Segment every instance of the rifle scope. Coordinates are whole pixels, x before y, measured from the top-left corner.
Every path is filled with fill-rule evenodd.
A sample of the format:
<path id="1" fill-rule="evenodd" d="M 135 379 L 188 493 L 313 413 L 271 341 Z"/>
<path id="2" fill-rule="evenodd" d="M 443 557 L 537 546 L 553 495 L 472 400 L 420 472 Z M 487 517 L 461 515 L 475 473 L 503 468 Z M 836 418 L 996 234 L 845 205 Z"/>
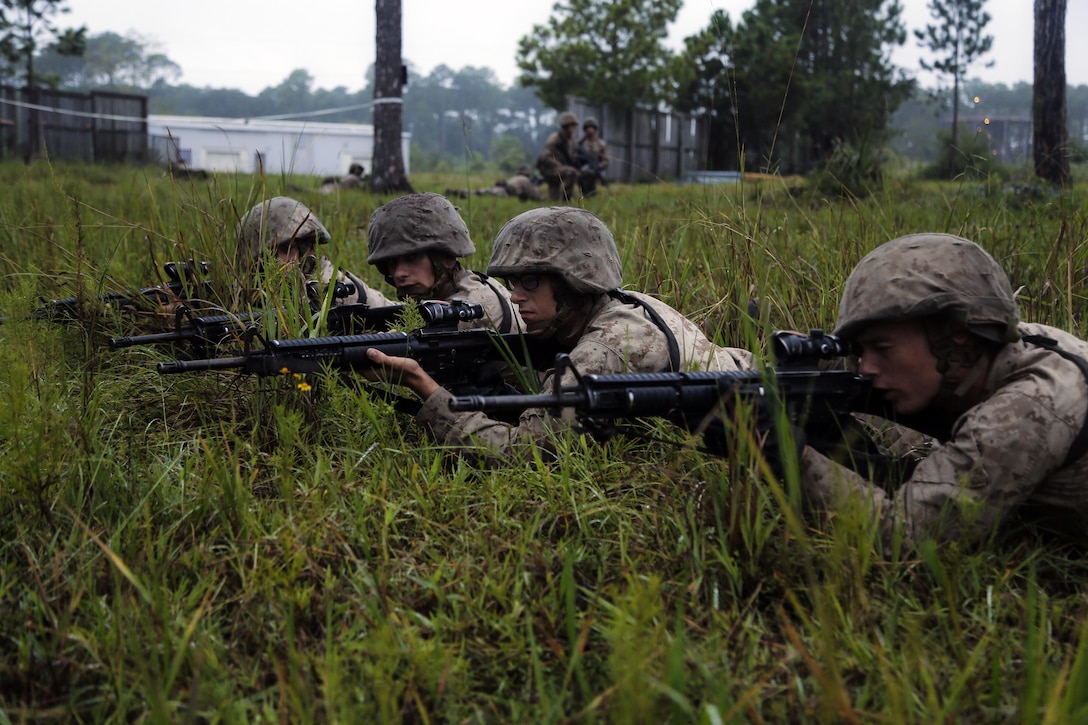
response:
<path id="1" fill-rule="evenodd" d="M 856 346 L 851 342 L 832 335 L 827 335 L 820 329 L 814 329 L 807 335 L 789 331 L 775 331 L 772 335 L 772 348 L 775 361 L 781 365 L 815 360 L 839 358 L 857 354 Z"/>
<path id="2" fill-rule="evenodd" d="M 419 305 L 419 311 L 427 327 L 453 326 L 462 321 L 482 319 L 484 315 L 483 305 L 462 301 L 464 300 L 455 299 L 448 303 L 437 301 L 424 302 Z"/>

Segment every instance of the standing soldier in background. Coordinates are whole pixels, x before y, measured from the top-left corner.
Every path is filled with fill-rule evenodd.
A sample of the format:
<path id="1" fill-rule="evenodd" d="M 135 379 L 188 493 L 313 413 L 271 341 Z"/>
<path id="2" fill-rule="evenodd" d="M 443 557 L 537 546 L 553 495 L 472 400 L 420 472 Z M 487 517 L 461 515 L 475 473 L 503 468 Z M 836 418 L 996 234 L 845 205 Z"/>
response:
<path id="1" fill-rule="evenodd" d="M 544 149 L 537 160 L 537 167 L 549 186 L 549 196 L 552 201 L 568 201 L 574 198 L 574 190 L 580 176 L 576 160 L 577 152 L 577 145 L 574 139 L 574 133 L 578 125 L 577 117 L 572 112 L 562 112 L 558 118 L 559 130 L 550 134 L 545 143 Z"/>
<path id="2" fill-rule="evenodd" d="M 476 253 L 465 223 L 449 200 L 437 193 L 414 193 L 394 199 L 375 210 L 370 219 L 368 228 L 369 264 L 375 265 L 397 292 L 401 299 L 409 298 L 417 301 L 458 299 L 483 306 L 484 319 L 461 321 L 459 328 L 491 327 L 502 333 L 517 332 L 523 328 L 523 322 L 510 300 L 508 291 L 485 274 L 464 269 L 457 259 Z"/>
<path id="3" fill-rule="evenodd" d="M 338 287 L 333 299 L 333 305 L 362 303 L 376 308 L 396 304 L 349 272 L 336 268 L 326 256 L 317 257 L 316 246 L 330 242 L 331 236 L 319 219 L 304 204 L 290 197 L 281 196 L 257 204 L 242 217 L 237 229 L 238 246 L 235 263 L 246 279 L 253 279 L 262 269 L 268 249 L 283 267 L 296 263 L 305 280 L 329 284 L 335 279 Z"/>
<path id="4" fill-rule="evenodd" d="M 583 195 L 588 197 L 596 194 L 598 181 L 602 186 L 607 186 L 605 172 L 608 167 L 607 144 L 599 135 L 599 126 L 597 120 L 592 117 L 587 117 L 583 124 L 583 130 L 584 134 L 577 147 L 577 159 L 580 171 L 580 184 Z"/>

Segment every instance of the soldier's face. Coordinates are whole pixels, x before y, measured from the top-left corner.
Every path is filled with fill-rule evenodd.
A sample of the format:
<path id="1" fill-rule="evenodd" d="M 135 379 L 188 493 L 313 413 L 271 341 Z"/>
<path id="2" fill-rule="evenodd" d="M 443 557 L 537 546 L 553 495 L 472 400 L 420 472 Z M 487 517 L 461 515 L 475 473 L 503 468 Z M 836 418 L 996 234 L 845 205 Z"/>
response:
<path id="1" fill-rule="evenodd" d="M 572 137 L 577 127 L 576 123 L 563 125 L 562 129 L 563 135 L 568 138 Z"/>
<path id="2" fill-rule="evenodd" d="M 597 128 L 593 126 L 588 126 L 584 128 L 584 136 L 591 139 L 595 137 L 597 132 Z"/>
<path id="3" fill-rule="evenodd" d="M 861 350 L 859 372 L 872 380 L 873 388 L 891 404 L 898 415 L 919 414 L 932 404 L 940 391 L 943 377 L 937 369 L 938 359 L 931 353 L 929 342 L 922 324 L 916 321 L 890 321 L 874 323 L 856 337 Z"/>
<path id="4" fill-rule="evenodd" d="M 526 331 L 531 334 L 546 329 L 556 316 L 558 311 L 551 276 L 545 275 L 528 275 L 507 278 L 511 302 L 518 305 L 519 311 L 526 325 Z"/>
<path id="5" fill-rule="evenodd" d="M 309 258 L 316 257 L 316 248 L 315 239 L 311 237 L 305 238 L 296 238 L 279 244 L 276 248 L 276 256 L 282 265 L 285 265 Z"/>
<path id="6" fill-rule="evenodd" d="M 431 258 L 426 252 L 418 252 L 397 256 L 388 262 L 387 272 L 397 289 L 398 296 L 402 298 L 409 298 L 421 300 L 430 294 L 436 283 L 434 268 Z"/>

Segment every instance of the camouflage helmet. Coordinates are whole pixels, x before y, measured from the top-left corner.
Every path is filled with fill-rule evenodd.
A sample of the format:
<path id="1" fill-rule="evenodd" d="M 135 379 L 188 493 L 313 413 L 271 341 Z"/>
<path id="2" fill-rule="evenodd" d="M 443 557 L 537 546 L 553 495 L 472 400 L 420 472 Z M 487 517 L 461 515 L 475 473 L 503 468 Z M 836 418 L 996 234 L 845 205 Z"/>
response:
<path id="1" fill-rule="evenodd" d="M 562 128 L 568 125 L 578 125 L 578 119 L 574 113 L 567 111 L 566 112 L 560 113 L 557 120 L 557 125 Z"/>
<path id="2" fill-rule="evenodd" d="M 492 257 L 487 269 L 488 274 L 499 278 L 535 273 L 557 274 L 576 294 L 601 294 L 617 288 L 622 284 L 621 264 L 613 236 L 603 222 L 591 212 L 575 207 L 543 207 L 527 211 L 515 217 L 504 225 L 495 238 Z"/>
<path id="3" fill-rule="evenodd" d="M 596 118 L 592 117 L 587 117 L 582 125 L 583 130 L 589 127 L 593 127 L 599 130 L 599 124 Z"/>
<path id="4" fill-rule="evenodd" d="M 1018 340 L 1019 310 L 1008 277 L 991 255 L 973 242 L 955 235 L 930 233 L 904 236 L 884 244 L 863 258 L 848 277 L 840 304 L 836 334 L 849 337 L 858 333 L 864 326 L 877 321 L 912 319 L 933 316 L 943 316 L 962 325 L 971 332 L 989 340 L 1002 343 Z"/>
<path id="5" fill-rule="evenodd" d="M 441 251 L 456 257 L 468 256 L 475 252 L 466 224 L 450 201 L 438 193 L 414 193 L 397 198 L 376 209 L 370 217 L 368 231 L 369 264 L 376 265 L 399 256 L 427 251 Z"/>
<path id="6" fill-rule="evenodd" d="M 239 222 L 236 232 L 239 243 L 239 255 L 245 254 L 253 258 L 260 257 L 263 248 L 274 248 L 283 243 L 313 236 L 318 244 L 330 242 L 331 236 L 324 226 L 306 205 L 290 197 L 279 196 L 255 205 Z"/>
<path id="7" fill-rule="evenodd" d="M 531 177 L 533 172 L 532 168 L 527 164 L 520 164 L 516 169 L 514 173 L 515 176 L 522 176 Z"/>

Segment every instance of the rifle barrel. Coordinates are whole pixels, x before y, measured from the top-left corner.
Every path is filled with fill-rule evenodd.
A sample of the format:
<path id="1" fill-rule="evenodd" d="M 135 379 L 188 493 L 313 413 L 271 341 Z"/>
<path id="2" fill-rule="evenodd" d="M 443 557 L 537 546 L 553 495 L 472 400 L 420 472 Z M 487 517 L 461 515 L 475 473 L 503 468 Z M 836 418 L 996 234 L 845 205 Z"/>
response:
<path id="1" fill-rule="evenodd" d="M 160 374 L 169 374 L 193 371 L 239 369 L 245 368 L 248 357 L 242 356 L 194 360 L 181 360 L 161 362 L 157 364 L 157 369 Z"/>
<path id="2" fill-rule="evenodd" d="M 551 394 L 528 395 L 524 394 L 494 396 L 474 395 L 456 396 L 451 398 L 449 405 L 451 411 L 504 410 L 523 410 L 533 408 L 549 408 L 576 407 L 585 403 L 585 396 L 579 394 L 559 396 Z"/>
<path id="3" fill-rule="evenodd" d="M 108 342 L 109 349 L 113 350 L 142 345 L 164 343 L 173 343 L 192 338 L 195 334 L 195 330 L 190 326 L 167 332 L 142 335 L 110 338 Z"/>

